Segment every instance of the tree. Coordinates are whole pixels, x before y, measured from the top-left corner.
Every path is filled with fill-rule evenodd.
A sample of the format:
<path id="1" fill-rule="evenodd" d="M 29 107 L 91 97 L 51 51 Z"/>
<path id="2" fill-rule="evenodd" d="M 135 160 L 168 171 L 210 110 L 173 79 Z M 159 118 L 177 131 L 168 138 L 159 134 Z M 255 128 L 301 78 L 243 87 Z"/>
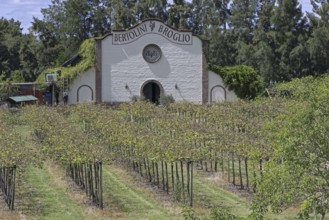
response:
<path id="1" fill-rule="evenodd" d="M 237 39 L 233 32 L 229 31 L 225 31 L 221 32 L 215 29 L 212 32 L 210 40 L 209 61 L 210 63 L 215 64 L 221 66 L 232 66 L 236 64 L 237 48 L 236 50 L 235 44 Z"/>
<path id="2" fill-rule="evenodd" d="M 189 23 L 192 28 L 193 33 L 210 38 L 212 37 L 212 33 L 214 30 L 219 31 L 226 30 L 228 20 L 229 12 L 228 6 L 229 0 L 193 0 L 191 6 L 191 16 L 189 19 Z"/>
<path id="3" fill-rule="evenodd" d="M 22 35 L 22 28 L 20 27 L 21 23 L 12 19 L 8 20 L 4 18 L 0 18 L 0 54 L 1 52 L 0 61 L 0 77 L 4 79 L 10 77 L 11 71 L 19 69 L 20 63 L 19 58 L 20 42 Z"/>
<path id="4" fill-rule="evenodd" d="M 320 74 L 327 73 L 329 69 L 329 64 L 328 60 L 329 56 L 328 52 L 329 46 L 328 38 L 329 36 L 329 2 L 324 0 L 312 0 L 311 2 L 313 6 L 313 13 L 308 13 L 308 18 L 309 16 L 312 34 L 308 42 L 308 49 L 310 54 L 312 66 L 312 71 L 315 76 Z"/>
<path id="5" fill-rule="evenodd" d="M 250 56 L 253 58 L 254 62 L 252 65 L 257 71 L 264 79 L 267 84 L 271 81 L 275 81 L 275 77 L 280 74 L 278 74 L 277 60 L 275 52 L 275 48 L 273 36 L 273 27 L 270 19 L 273 15 L 275 3 L 275 0 L 267 0 L 263 1 L 260 1 L 257 10 L 257 17 L 258 17 L 255 28 L 255 32 L 254 36 L 252 40 L 252 45 L 254 46 L 253 50 L 254 54 Z"/>
<path id="6" fill-rule="evenodd" d="M 166 22 L 168 18 L 168 12 L 167 10 L 169 5 L 168 4 L 167 0 L 138 0 L 134 8 L 134 13 L 136 16 L 137 21 L 141 22 L 142 21 L 146 19 L 153 18 L 159 19 L 164 22 Z"/>
<path id="7" fill-rule="evenodd" d="M 110 32 L 112 23 L 111 10 L 111 2 L 104 0 L 81 0 L 83 1 L 71 0 L 64 1 L 62 0 L 52 0 L 51 4 L 48 8 L 42 9 L 43 19 L 34 18 L 32 25 L 32 33 L 36 35 L 41 41 L 44 47 L 44 51 L 51 58 L 42 62 L 42 65 L 60 65 L 74 54 L 76 54 L 81 43 L 86 39 L 93 37 L 98 37 Z"/>
<path id="8" fill-rule="evenodd" d="M 273 37 L 275 52 L 277 58 L 279 73 L 273 80 L 277 81 L 288 80 L 294 77 L 298 77 L 309 74 L 309 72 L 303 73 L 304 65 L 309 65 L 309 63 L 300 63 L 300 65 L 292 67 L 292 58 L 295 59 L 297 58 L 292 56 L 296 55 L 297 51 L 293 54 L 291 52 L 298 46 L 305 44 L 305 37 L 304 37 L 306 29 L 306 18 L 302 15 L 301 7 L 298 0 L 284 1 L 286 0 L 279 0 L 277 6 L 275 7 L 273 16 L 271 18 L 271 23 L 273 26 Z M 301 48 L 300 51 L 304 51 L 304 48 Z M 300 55 L 304 55 L 304 52 L 301 52 Z"/>
<path id="9" fill-rule="evenodd" d="M 230 6 L 230 9 L 231 15 L 229 18 L 229 25 L 231 28 L 235 30 L 235 34 L 237 34 L 238 39 L 243 42 L 247 44 L 249 44 L 251 41 L 253 37 L 256 20 L 256 12 L 258 4 L 258 0 L 233 0 Z"/>
<path id="10" fill-rule="evenodd" d="M 168 16 L 168 25 L 169 25 L 177 29 L 184 30 L 192 29 L 191 26 L 192 26 L 190 22 L 189 23 L 191 16 L 192 18 L 191 9 L 191 3 L 189 3 L 184 0 L 173 0 L 174 4 L 173 5 L 169 5 Z"/>
<path id="11" fill-rule="evenodd" d="M 220 66 L 212 65 L 209 68 L 221 76 L 226 86 L 228 86 L 229 90 L 233 90 L 239 98 L 244 99 L 253 99 L 263 92 L 264 84 L 262 79 L 255 71 L 252 67 L 241 65 L 230 67 L 221 68 Z"/>
<path id="12" fill-rule="evenodd" d="M 328 27 L 329 25 L 329 17 L 328 13 L 329 9 L 329 2 L 326 0 L 311 0 L 311 3 L 313 7 L 313 12 L 316 14 L 310 13 L 308 11 L 308 17 L 310 18 L 311 24 L 314 27 Z"/>
<path id="13" fill-rule="evenodd" d="M 122 29 L 126 29 L 133 26 L 133 25 L 137 24 L 137 21 L 135 16 L 133 12 L 133 9 L 137 0 L 112 0 L 111 11 L 111 13 L 113 21 L 113 29 L 119 30 Z"/>
<path id="14" fill-rule="evenodd" d="M 38 49 L 40 45 L 39 44 L 35 39 L 33 35 L 29 34 L 26 34 L 22 36 L 21 45 L 19 53 L 20 63 L 20 76 L 22 81 L 27 82 L 32 82 L 36 80 L 38 76 L 39 72 L 39 67 L 38 58 L 36 54 L 39 52 Z M 15 77 L 17 78 L 15 79 L 21 79 L 19 78 Z"/>
<path id="15" fill-rule="evenodd" d="M 282 115 L 272 122 L 271 126 L 267 126 L 267 132 L 273 151 L 268 162 L 265 166 L 266 171 L 261 178 L 258 187 L 253 206 L 253 216 L 261 219 L 264 213 L 270 209 L 278 212 L 292 205 L 300 205 L 301 209 L 300 216 L 303 219 L 307 219 L 312 212 L 314 215 L 314 219 L 324 219 L 325 215 L 329 210 L 329 177 L 328 166 L 329 150 L 327 133 L 329 132 L 328 119 L 329 102 L 327 98 L 329 94 L 328 85 L 329 81 L 328 77 L 322 77 L 315 79 L 310 77 L 300 80 L 294 80 L 281 88 L 295 88 L 292 92 L 294 101 L 293 100 L 286 115 Z"/>

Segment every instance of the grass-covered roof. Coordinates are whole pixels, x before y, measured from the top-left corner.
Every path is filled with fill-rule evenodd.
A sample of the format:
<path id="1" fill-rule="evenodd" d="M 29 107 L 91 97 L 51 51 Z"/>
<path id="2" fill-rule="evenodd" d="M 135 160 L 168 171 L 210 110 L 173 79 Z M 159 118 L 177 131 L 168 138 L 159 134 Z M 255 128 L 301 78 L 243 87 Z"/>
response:
<path id="1" fill-rule="evenodd" d="M 79 56 L 81 60 L 77 63 L 74 65 L 65 65 L 54 67 L 49 68 L 43 71 L 38 77 L 36 81 L 39 82 L 44 82 L 45 80 L 45 75 L 48 73 L 52 73 L 57 74 L 58 79 L 59 78 L 66 78 L 71 82 L 80 74 L 84 72 L 93 67 L 94 67 L 95 61 L 95 40 L 93 39 L 87 39 L 80 46 L 78 54 L 74 56 Z"/>

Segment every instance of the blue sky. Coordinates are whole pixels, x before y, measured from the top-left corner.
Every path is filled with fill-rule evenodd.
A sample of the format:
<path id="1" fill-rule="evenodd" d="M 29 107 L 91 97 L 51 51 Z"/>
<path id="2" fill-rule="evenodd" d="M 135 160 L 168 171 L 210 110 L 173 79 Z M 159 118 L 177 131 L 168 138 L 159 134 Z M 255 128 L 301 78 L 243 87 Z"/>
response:
<path id="1" fill-rule="evenodd" d="M 4 17 L 7 19 L 15 18 L 13 19 L 21 21 L 21 28 L 22 26 L 24 32 L 27 32 L 28 27 L 30 27 L 33 19 L 33 17 L 42 18 L 41 9 L 42 8 L 48 8 L 49 3 L 50 5 L 51 0 L 0 0 L 0 17 Z M 303 7 L 302 5 L 304 11 L 306 10 L 311 11 L 311 9 L 310 0 L 298 0 L 302 3 Z"/>

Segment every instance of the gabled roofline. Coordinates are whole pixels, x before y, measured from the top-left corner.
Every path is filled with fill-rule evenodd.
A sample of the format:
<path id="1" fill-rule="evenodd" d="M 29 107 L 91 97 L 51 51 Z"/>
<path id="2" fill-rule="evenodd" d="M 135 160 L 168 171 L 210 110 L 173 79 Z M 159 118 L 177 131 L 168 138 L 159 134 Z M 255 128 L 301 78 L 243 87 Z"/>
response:
<path id="1" fill-rule="evenodd" d="M 179 32 L 185 32 L 192 33 L 192 36 L 198 37 L 201 41 L 205 41 L 205 39 L 203 39 L 198 35 L 194 34 L 192 31 L 188 30 L 180 30 L 176 28 L 170 26 L 165 23 L 161 20 L 156 18 L 147 18 L 149 19 L 144 19 L 144 20 L 131 27 L 130 27 L 127 29 L 122 29 L 112 30 L 112 32 L 110 33 L 108 33 L 100 37 L 95 37 L 94 39 L 97 41 L 102 40 L 108 37 L 109 36 L 113 35 L 114 32 L 120 32 L 127 31 L 131 30 L 135 28 L 143 23 L 150 21 L 157 21 L 161 23 L 167 27 Z"/>

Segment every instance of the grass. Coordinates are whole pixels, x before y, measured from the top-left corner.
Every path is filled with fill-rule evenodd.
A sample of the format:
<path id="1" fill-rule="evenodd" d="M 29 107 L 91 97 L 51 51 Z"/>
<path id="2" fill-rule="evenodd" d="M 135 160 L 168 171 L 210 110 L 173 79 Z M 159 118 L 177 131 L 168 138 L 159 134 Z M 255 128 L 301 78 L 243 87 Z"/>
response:
<path id="1" fill-rule="evenodd" d="M 98 209 L 89 204 L 84 192 L 78 189 L 67 180 L 62 169 L 53 163 L 46 162 L 44 168 L 29 167 L 26 171 L 24 180 L 25 190 L 25 194 L 20 193 L 20 197 L 17 202 L 17 210 L 11 213 L 0 211 L 0 219 L 55 219 L 98 219 L 129 220 L 174 220 L 183 219 L 181 204 L 172 202 L 171 197 L 157 188 L 141 180 L 137 174 L 125 171 L 122 167 L 110 166 L 103 166 L 104 208 L 103 210 Z M 218 174 L 206 174 L 202 171 L 196 171 L 194 178 L 194 196 L 195 214 L 203 220 L 208 219 L 210 210 L 215 207 L 223 208 L 240 217 L 245 217 L 249 215 L 250 196 L 241 196 L 240 192 L 233 193 L 222 188 L 220 184 L 226 184 L 218 178 Z M 266 219 L 293 219 L 296 213 L 296 209 L 292 209 L 280 215 L 268 215 Z"/>
<path id="2" fill-rule="evenodd" d="M 59 172 L 54 169 L 53 164 L 46 163 L 44 169 L 33 167 L 28 167 L 26 174 L 26 183 L 30 186 L 31 196 L 28 201 L 26 205 L 28 209 L 26 214 L 28 218 L 37 219 L 61 219 L 65 220 L 76 219 L 85 219 L 83 208 L 82 209 L 81 204 L 70 197 L 70 194 L 65 186 L 58 180 L 56 178 L 57 174 L 51 171 Z"/>
<path id="3" fill-rule="evenodd" d="M 213 208 L 221 208 L 229 211 L 240 217 L 245 217 L 250 214 L 249 207 L 249 203 L 246 198 L 244 198 L 226 190 L 225 190 L 218 185 L 219 182 L 224 183 L 218 178 L 218 174 L 212 174 L 208 176 L 203 175 L 202 171 L 197 171 L 199 172 L 195 172 L 194 179 L 194 189 L 195 207 L 201 207 L 204 209 L 208 209 L 208 211 Z"/>
<path id="4" fill-rule="evenodd" d="M 134 175 L 130 175 L 126 171 L 114 166 L 110 167 L 106 166 L 103 173 L 104 183 L 104 196 L 109 202 L 109 206 L 116 210 L 116 216 L 114 216 L 110 219 L 139 219 L 144 220 L 148 219 L 150 220 L 181 219 L 181 209 L 168 201 L 167 200 L 167 196 L 156 196 L 155 190 L 150 187 L 147 187 L 135 179 Z"/>

